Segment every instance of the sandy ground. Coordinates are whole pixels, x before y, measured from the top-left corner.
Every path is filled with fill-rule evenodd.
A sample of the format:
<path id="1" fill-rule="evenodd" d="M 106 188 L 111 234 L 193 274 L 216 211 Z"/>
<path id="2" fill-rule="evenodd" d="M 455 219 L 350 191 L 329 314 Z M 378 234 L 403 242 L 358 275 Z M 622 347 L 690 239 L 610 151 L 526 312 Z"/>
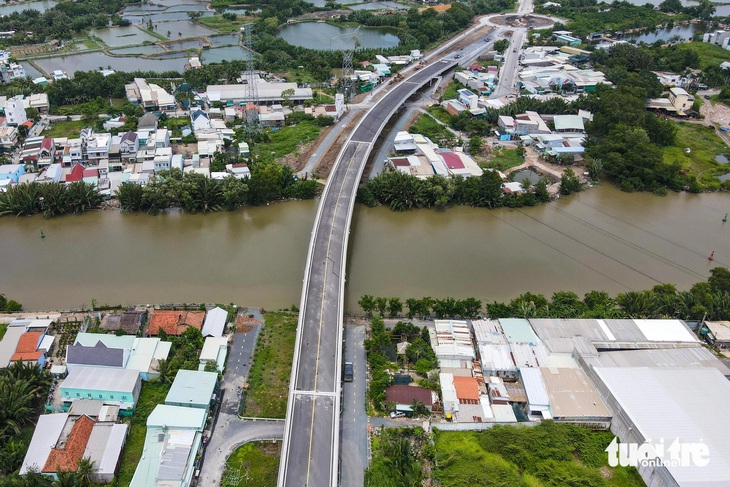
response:
<path id="1" fill-rule="evenodd" d="M 719 124 L 722 126 L 726 126 L 730 125 L 730 107 L 722 103 L 713 103 L 708 100 L 705 100 L 701 108 L 700 113 L 705 116 L 704 123 L 708 125 L 713 124 Z"/>

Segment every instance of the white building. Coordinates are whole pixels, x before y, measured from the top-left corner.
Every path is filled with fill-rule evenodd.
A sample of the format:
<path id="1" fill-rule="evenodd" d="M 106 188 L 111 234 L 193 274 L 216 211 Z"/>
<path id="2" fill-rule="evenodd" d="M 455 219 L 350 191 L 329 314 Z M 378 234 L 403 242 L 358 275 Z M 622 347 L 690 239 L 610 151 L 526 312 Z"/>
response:
<path id="1" fill-rule="evenodd" d="M 26 111 L 24 105 L 22 95 L 18 95 L 7 100 L 5 107 L 6 125 L 18 127 L 17 126 L 21 125 L 27 121 Z"/>

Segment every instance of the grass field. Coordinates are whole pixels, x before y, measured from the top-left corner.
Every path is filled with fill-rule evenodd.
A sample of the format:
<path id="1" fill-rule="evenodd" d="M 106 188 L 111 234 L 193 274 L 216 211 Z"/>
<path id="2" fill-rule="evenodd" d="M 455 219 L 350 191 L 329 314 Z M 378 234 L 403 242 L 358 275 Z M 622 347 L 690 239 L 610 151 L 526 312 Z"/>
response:
<path id="1" fill-rule="evenodd" d="M 310 142 L 316 139 L 320 133 L 321 127 L 317 126 L 313 121 L 303 121 L 295 125 L 283 127 L 277 130 L 268 132 L 271 141 L 264 143 L 258 143 L 253 146 L 251 150 L 257 161 L 262 162 L 269 162 L 296 152 L 300 145 Z"/>
<path id="2" fill-rule="evenodd" d="M 503 171 L 521 164 L 524 162 L 524 156 L 520 155 L 517 149 L 498 149 L 493 152 L 489 162 L 490 166 Z"/>
<path id="3" fill-rule="evenodd" d="M 604 450 L 614 437 L 610 432 L 596 432 L 572 425 L 544 422 L 534 427 L 500 426 L 481 432 L 460 432 L 436 431 L 435 438 L 437 467 L 434 475 L 442 487 L 453 487 L 469 485 L 488 487 L 506 486 L 519 487 L 546 486 L 641 487 L 645 485 L 637 471 L 632 468 L 609 468 L 607 462 L 607 455 Z"/>
<path id="4" fill-rule="evenodd" d="M 254 354 L 253 364 L 249 376 L 249 388 L 244 416 L 251 416 L 277 418 L 284 418 L 286 414 L 286 408 L 296 334 L 298 315 L 294 313 L 282 312 L 269 312 L 264 315 L 265 323 L 258 340 Z"/>
<path id="5" fill-rule="evenodd" d="M 58 137 L 79 137 L 80 131 L 90 123 L 82 121 L 65 121 L 63 122 L 53 123 L 43 134 L 44 136 L 53 138 Z"/>
<path id="6" fill-rule="evenodd" d="M 128 486 L 131 482 L 133 476 L 137 465 L 141 457 L 144 445 L 146 432 L 146 422 L 149 415 L 158 404 L 162 404 L 170 388 L 170 384 L 163 384 L 159 382 L 143 382 L 139 398 L 131 421 L 131 425 L 122 456 L 119 472 L 117 477 L 119 486 Z"/>
<path id="7" fill-rule="evenodd" d="M 226 471 L 221 482 L 221 486 L 226 487 L 272 487 L 276 486 L 281 450 L 281 443 L 261 442 L 252 442 L 244 445 L 235 450 L 226 463 Z"/>
<path id="8" fill-rule="evenodd" d="M 722 154 L 730 155 L 730 149 L 712 128 L 699 124 L 685 123 L 681 122 L 676 124 L 677 130 L 676 143 L 672 146 L 663 148 L 664 161 L 668 163 L 679 162 L 683 167 L 688 169 L 695 175 L 710 176 L 714 169 L 719 169 L 723 167 L 715 161 L 715 156 Z M 685 148 L 689 148 L 691 153 L 685 153 Z"/>
<path id="9" fill-rule="evenodd" d="M 688 43 L 681 43 L 677 44 L 677 49 L 682 50 L 691 50 L 696 52 L 700 58 L 700 66 L 702 70 L 711 65 L 718 65 L 724 61 L 730 60 L 730 51 L 728 51 L 719 46 L 703 42 L 692 42 Z"/>
<path id="10" fill-rule="evenodd" d="M 450 125 L 451 121 L 452 121 L 452 117 L 443 107 L 439 106 L 433 106 L 426 109 L 432 115 L 440 121 L 445 124 Z"/>
<path id="11" fill-rule="evenodd" d="M 242 15 L 237 15 L 237 20 L 233 21 L 226 19 L 219 15 L 209 17 L 202 17 L 196 20 L 198 23 L 217 31 L 220 33 L 226 33 L 239 32 L 241 25 L 248 19 Z"/>

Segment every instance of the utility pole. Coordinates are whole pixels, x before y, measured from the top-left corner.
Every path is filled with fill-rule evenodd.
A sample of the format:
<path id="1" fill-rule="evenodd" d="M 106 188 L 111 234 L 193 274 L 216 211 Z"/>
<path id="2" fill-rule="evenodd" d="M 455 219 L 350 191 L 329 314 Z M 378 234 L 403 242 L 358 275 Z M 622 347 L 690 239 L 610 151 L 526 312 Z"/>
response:
<path id="1" fill-rule="evenodd" d="M 253 39 L 254 23 L 246 24 L 242 27 L 245 35 L 244 43 L 248 53 L 248 57 L 246 66 L 245 79 L 247 84 L 246 93 L 246 104 L 244 107 L 244 120 L 247 130 L 249 142 L 252 142 L 256 134 L 259 132 L 260 128 L 258 112 L 259 108 L 258 82 L 259 76 L 255 70 L 253 50 Z"/>
<path id="2" fill-rule="evenodd" d="M 353 57 L 355 49 L 359 46 L 358 36 L 360 27 L 357 27 L 352 33 L 342 34 L 331 38 L 339 42 L 343 58 L 342 70 L 340 82 L 340 88 L 347 102 L 352 96 L 352 92 L 353 82 L 352 78 L 353 74 Z"/>

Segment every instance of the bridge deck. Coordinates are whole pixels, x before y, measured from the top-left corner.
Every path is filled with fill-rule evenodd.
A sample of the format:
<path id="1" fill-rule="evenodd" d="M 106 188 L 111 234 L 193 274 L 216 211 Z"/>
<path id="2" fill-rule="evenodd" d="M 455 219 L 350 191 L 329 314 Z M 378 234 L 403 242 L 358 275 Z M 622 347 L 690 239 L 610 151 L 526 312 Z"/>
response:
<path id="1" fill-rule="evenodd" d="M 280 486 L 311 487 L 334 486 L 337 480 L 339 433 L 339 406 L 342 341 L 342 330 L 344 274 L 350 219 L 358 184 L 371 149 L 382 128 L 398 106 L 435 75 L 453 67 L 453 63 L 435 63 L 422 69 L 395 87 L 369 111 L 344 147 L 329 179 L 321 200 L 310 246 L 298 327 L 284 442 L 278 482 Z"/>

